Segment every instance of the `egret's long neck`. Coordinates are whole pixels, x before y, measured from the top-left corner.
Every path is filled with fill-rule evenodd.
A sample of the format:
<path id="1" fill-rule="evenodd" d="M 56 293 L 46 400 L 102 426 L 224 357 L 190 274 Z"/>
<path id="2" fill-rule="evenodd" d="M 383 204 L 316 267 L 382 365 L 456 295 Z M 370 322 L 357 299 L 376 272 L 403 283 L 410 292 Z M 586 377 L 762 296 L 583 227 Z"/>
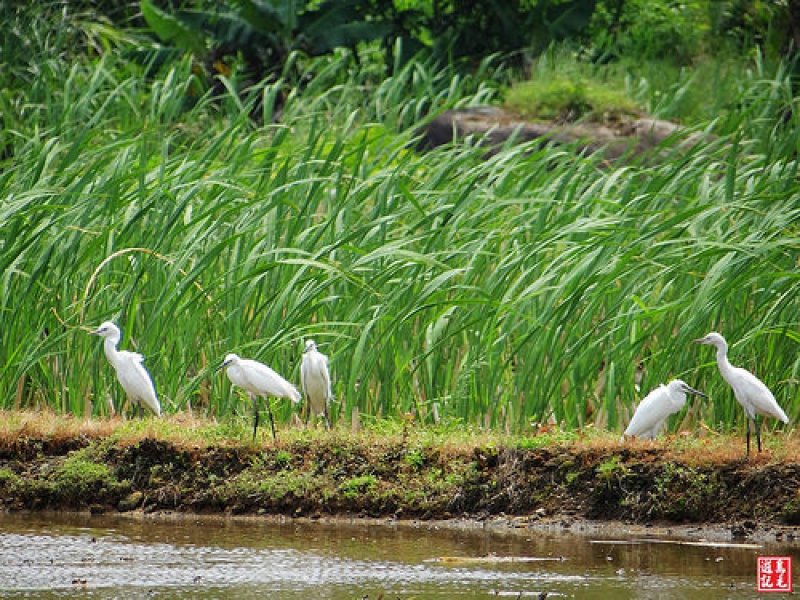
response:
<path id="1" fill-rule="evenodd" d="M 104 352 L 109 362 L 116 368 L 117 364 L 117 346 L 119 339 L 112 337 L 107 337 L 104 342 Z"/>
<path id="2" fill-rule="evenodd" d="M 717 346 L 716 358 L 720 372 L 724 379 L 730 383 L 731 383 L 730 377 L 733 373 L 733 368 L 727 357 L 727 345 L 723 345 Z"/>

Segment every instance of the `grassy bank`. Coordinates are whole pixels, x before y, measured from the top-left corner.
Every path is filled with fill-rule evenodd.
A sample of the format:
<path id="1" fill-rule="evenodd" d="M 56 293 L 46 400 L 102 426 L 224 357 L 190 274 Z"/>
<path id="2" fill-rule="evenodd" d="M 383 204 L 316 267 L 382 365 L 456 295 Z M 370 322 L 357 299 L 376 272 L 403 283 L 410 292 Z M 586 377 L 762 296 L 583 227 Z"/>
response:
<path id="1" fill-rule="evenodd" d="M 597 519 L 621 519 L 636 522 L 751 522 L 781 524 L 800 524 L 798 488 L 800 445 L 794 436 L 770 436 L 765 454 L 743 461 L 743 439 L 726 436 L 680 437 L 654 443 L 620 444 L 606 434 L 551 432 L 528 436 L 503 436 L 459 430 L 424 429 L 391 422 L 359 431 L 282 429 L 277 443 L 264 437 L 252 443 L 249 427 L 242 423 L 220 424 L 179 416 L 143 421 L 89 421 L 29 413 L 4 413 L 0 433 L 0 495 L 5 510 L 71 509 L 96 511 L 166 511 L 227 514 L 278 514 L 312 517 L 330 515 L 418 518 L 488 517 L 503 514 L 535 519 L 569 516 Z"/>

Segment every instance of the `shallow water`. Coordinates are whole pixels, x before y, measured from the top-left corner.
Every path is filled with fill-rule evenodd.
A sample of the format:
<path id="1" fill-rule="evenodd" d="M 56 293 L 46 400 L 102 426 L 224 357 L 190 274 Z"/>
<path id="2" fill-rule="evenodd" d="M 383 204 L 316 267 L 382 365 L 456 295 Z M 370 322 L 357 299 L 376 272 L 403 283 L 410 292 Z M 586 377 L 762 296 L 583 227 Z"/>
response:
<path id="1" fill-rule="evenodd" d="M 418 526 L 378 524 L 215 519 L 163 519 L 73 514 L 37 514 L 33 515 L 0 515 L 0 595 L 4 598 L 180 598 L 369 599 L 537 597 L 543 591 L 551 598 L 659 598 L 698 599 L 755 597 L 755 565 L 757 555 L 793 555 L 797 566 L 800 546 L 737 546 L 685 545 L 674 539 L 611 538 L 575 533 L 437 528 L 422 523 Z"/>

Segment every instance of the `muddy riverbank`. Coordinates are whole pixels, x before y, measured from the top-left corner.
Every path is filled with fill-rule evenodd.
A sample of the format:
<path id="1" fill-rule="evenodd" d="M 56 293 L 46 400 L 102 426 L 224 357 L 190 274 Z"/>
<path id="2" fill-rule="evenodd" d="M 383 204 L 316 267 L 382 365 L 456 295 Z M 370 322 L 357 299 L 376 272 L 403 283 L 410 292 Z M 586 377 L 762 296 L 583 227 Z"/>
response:
<path id="1" fill-rule="evenodd" d="M 487 521 L 513 527 L 602 519 L 645 525 L 720 524 L 735 537 L 748 537 L 765 528 L 782 534 L 800 524 L 800 469 L 796 443 L 789 435 L 769 439 L 772 449 L 746 460 L 738 437 L 685 444 L 680 439 L 654 443 L 620 444 L 610 437 L 550 436 L 502 438 L 461 436 L 454 444 L 446 437 L 405 430 L 398 433 L 323 431 L 282 432 L 277 441 L 262 437 L 258 443 L 209 434 L 214 424 L 204 424 L 200 434 L 178 433 L 185 425 L 179 422 L 165 425 L 92 423 L 38 424 L 18 418 L 0 432 L 0 504 L 3 510 L 88 510 L 96 513 L 121 512 L 241 515 L 280 515 L 310 519 L 341 517 L 390 519 Z"/>

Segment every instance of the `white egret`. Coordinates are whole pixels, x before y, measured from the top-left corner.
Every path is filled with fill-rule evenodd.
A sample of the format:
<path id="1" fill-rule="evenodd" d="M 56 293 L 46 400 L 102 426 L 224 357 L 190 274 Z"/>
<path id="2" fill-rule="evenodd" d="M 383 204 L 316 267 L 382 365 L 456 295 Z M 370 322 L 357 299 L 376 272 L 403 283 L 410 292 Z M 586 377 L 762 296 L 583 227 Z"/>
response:
<path id="1" fill-rule="evenodd" d="M 661 385 L 650 392 L 639 404 L 623 436 L 633 436 L 644 439 L 654 439 L 662 428 L 667 418 L 672 414 L 681 410 L 686 403 L 686 394 L 690 393 L 705 397 L 705 394 L 689 386 L 683 381 L 675 378 L 666 385 Z"/>
<path id="2" fill-rule="evenodd" d="M 771 391 L 754 375 L 742 368 L 732 366 L 727 357 L 728 345 L 723 336 L 716 332 L 711 332 L 704 337 L 693 341 L 698 343 L 716 346 L 716 358 L 719 370 L 723 378 L 733 389 L 736 399 L 745 411 L 747 450 L 748 456 L 750 449 L 750 420 L 753 421 L 756 434 L 758 451 L 761 452 L 760 433 L 760 424 L 757 418 L 758 415 L 773 417 L 785 423 L 789 420 L 786 414 L 778 404 Z"/>
<path id="3" fill-rule="evenodd" d="M 306 422 L 311 412 L 315 416 L 323 416 L 328 427 L 330 427 L 328 412 L 328 405 L 332 397 L 330 377 L 328 367 L 328 357 L 317 350 L 316 342 L 307 339 L 301 363 L 301 384 L 308 403 L 308 412 Z"/>
<path id="4" fill-rule="evenodd" d="M 296 388 L 268 366 L 255 360 L 243 359 L 232 353 L 227 355 L 218 369 L 227 368 L 227 375 L 232 384 L 245 390 L 253 403 L 255 414 L 253 436 L 255 440 L 259 417 L 257 401 L 258 396 L 264 397 L 270 422 L 273 438 L 276 439 L 276 432 L 273 417 L 270 406 L 270 397 L 289 398 L 295 403 L 299 403 L 302 397 Z"/>
<path id="5" fill-rule="evenodd" d="M 108 321 L 103 323 L 95 330 L 89 333 L 105 338 L 104 345 L 104 352 L 109 362 L 115 369 L 119 381 L 134 406 L 140 408 L 144 405 L 158 417 L 162 413 L 153 382 L 143 364 L 144 358 L 140 353 L 116 350 L 121 337 L 120 329 L 112 322 Z"/>

